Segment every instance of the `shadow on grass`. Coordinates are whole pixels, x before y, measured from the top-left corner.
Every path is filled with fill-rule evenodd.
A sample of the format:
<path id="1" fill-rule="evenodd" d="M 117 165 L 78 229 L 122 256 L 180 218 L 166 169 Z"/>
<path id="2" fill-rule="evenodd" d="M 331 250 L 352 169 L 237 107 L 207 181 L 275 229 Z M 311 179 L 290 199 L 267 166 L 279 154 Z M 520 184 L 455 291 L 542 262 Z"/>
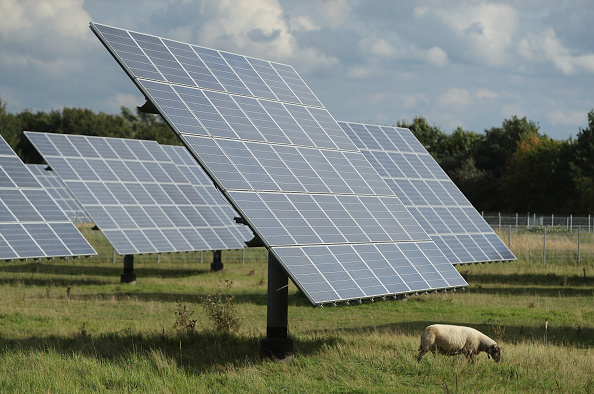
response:
<path id="1" fill-rule="evenodd" d="M 159 370 L 164 363 L 173 364 L 192 374 L 201 374 L 218 370 L 222 371 L 235 370 L 265 362 L 260 356 L 260 337 L 250 336 L 240 336 L 226 333 L 204 332 L 144 335 L 125 332 L 105 334 L 97 336 L 82 331 L 77 335 L 70 337 L 34 337 L 18 340 L 8 340 L 0 338 L 0 358 L 13 351 L 26 352 L 38 352 L 51 351 L 59 353 L 66 357 L 78 354 L 91 358 L 126 365 L 132 357 L 145 358 L 154 365 L 155 370 Z M 342 340 L 334 337 L 295 340 L 294 348 L 298 354 L 305 355 L 314 354 L 329 346 L 334 346 Z"/>
<path id="2" fill-rule="evenodd" d="M 465 278 L 468 283 L 477 284 L 485 284 L 489 283 L 496 284 L 519 285 L 554 286 L 587 286 L 594 287 L 594 277 L 581 275 L 563 275 L 551 273 L 545 274 L 504 274 L 472 273 L 461 271 L 461 275 Z"/>
<path id="3" fill-rule="evenodd" d="M 73 264 L 65 264 L 62 262 L 54 264 L 35 261 L 30 262 L 16 263 L 0 265 L 0 272 L 13 273 L 49 274 L 58 275 L 77 275 L 104 276 L 107 280 L 111 278 L 120 279 L 120 275 L 123 271 L 123 263 L 95 265 L 87 265 L 85 261 L 79 265 Z M 143 267 L 143 263 L 135 263 L 135 271 L 140 281 L 141 277 L 176 278 L 187 277 L 189 276 L 210 273 L 210 264 L 202 264 L 198 269 L 176 268 L 177 269 L 165 268 Z"/>
<path id="4" fill-rule="evenodd" d="M 513 325 L 501 326 L 497 323 L 491 324 L 476 324 L 469 322 L 422 321 L 411 321 L 364 327 L 339 329 L 331 331 L 321 330 L 325 335 L 329 335 L 333 332 L 392 332 L 400 333 L 420 338 L 423 331 L 428 325 L 439 323 L 467 326 L 477 329 L 486 335 L 495 339 L 499 333 L 502 343 L 510 343 L 515 344 L 532 341 L 554 345 L 565 346 L 573 346 L 577 348 L 588 348 L 594 346 L 594 328 L 590 327 L 568 326 L 556 326 L 552 324 L 548 326 L 546 330 L 544 324 L 540 326 L 530 325 Z"/>
<path id="5" fill-rule="evenodd" d="M 75 295 L 70 296 L 71 299 L 76 300 L 90 301 L 105 300 L 130 301 L 147 302 L 145 301 L 175 302 L 180 301 L 198 304 L 201 300 L 209 295 L 214 295 L 216 291 L 209 292 L 185 293 L 174 293 L 168 292 L 164 293 L 152 292 L 129 292 L 123 291 L 115 293 L 107 293 Z M 262 288 L 260 293 L 239 293 L 235 292 L 231 293 L 234 304 L 251 304 L 259 306 L 267 306 L 267 292 L 266 288 Z M 290 307 L 301 306 L 312 306 L 306 299 L 295 294 L 290 294 L 288 300 Z M 221 293 L 223 297 L 227 293 Z"/>

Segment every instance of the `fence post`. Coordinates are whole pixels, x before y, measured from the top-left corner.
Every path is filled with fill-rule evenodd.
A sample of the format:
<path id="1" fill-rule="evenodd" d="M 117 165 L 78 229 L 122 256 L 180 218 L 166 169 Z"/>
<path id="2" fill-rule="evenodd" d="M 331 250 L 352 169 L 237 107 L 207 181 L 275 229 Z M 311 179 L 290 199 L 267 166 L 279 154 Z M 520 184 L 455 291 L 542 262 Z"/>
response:
<path id="1" fill-rule="evenodd" d="M 508 241 L 508 248 L 511 248 L 511 237 L 512 231 L 512 227 L 510 224 L 509 228 Z M 517 225 L 516 227 L 516 232 L 517 230 Z"/>
<path id="2" fill-rule="evenodd" d="M 518 229 L 518 214 L 516 211 L 516 227 L 515 225 L 516 229 L 516 233 Z"/>
<path id="3" fill-rule="evenodd" d="M 590 213 L 588 216 L 588 230 L 589 234 L 591 232 L 590 221 Z"/>
<path id="4" fill-rule="evenodd" d="M 498 227 L 500 231 L 501 229 L 501 212 L 499 212 L 498 215 Z"/>
<path id="5" fill-rule="evenodd" d="M 554 226 L 554 214 L 551 214 L 551 226 Z"/>
<path id="6" fill-rule="evenodd" d="M 570 214 L 570 220 L 569 218 L 570 222 L 570 229 L 571 233 L 573 231 L 572 220 L 572 214 Z"/>
<path id="7" fill-rule="evenodd" d="M 577 260 L 577 264 L 579 265 L 581 260 L 581 256 L 580 252 L 581 252 L 580 248 L 581 226 L 578 226 L 578 249 Z"/>
<path id="8" fill-rule="evenodd" d="M 530 226 L 530 215 L 528 211 L 527 216 L 527 228 L 531 227 Z"/>
<path id="9" fill-rule="evenodd" d="M 546 226 L 544 226 L 543 239 L 543 264 L 546 264 Z"/>

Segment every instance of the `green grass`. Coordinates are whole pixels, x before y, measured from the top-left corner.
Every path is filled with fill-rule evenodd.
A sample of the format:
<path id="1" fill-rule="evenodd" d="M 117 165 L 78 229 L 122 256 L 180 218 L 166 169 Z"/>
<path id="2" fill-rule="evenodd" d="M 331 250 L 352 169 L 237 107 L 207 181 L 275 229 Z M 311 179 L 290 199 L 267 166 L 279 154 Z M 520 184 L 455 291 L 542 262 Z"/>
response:
<path id="1" fill-rule="evenodd" d="M 209 273 L 212 254 L 204 252 L 202 264 L 198 253 L 164 255 L 135 257 L 137 284 L 133 286 L 118 283 L 123 264 L 120 256 L 113 265 L 111 249 L 99 232 L 81 228 L 99 252 L 99 257 L 49 261 L 2 262 L 0 271 L 0 392 L 353 392 L 569 392 L 594 393 L 594 261 L 541 263 L 527 261 L 458 267 L 471 286 L 463 291 L 424 295 L 401 301 L 380 301 L 353 306 L 312 308 L 291 283 L 289 293 L 289 330 L 296 348 L 292 363 L 273 362 L 259 359 L 259 343 L 266 330 L 266 250 L 246 249 L 243 264 L 241 251 L 223 251 L 224 272 Z M 497 365 L 481 353 L 475 364 L 467 364 L 464 358 L 426 355 L 420 363 L 414 359 L 421 332 L 426 325 L 437 322 L 470 325 L 493 337 L 501 337 L 502 361 Z M 241 329 L 235 334 L 216 333 L 199 301 L 207 295 L 226 291 L 225 280 L 233 282 L 230 292 L 241 318 Z M 194 312 L 197 328 L 190 334 L 174 329 L 176 307 L 180 302 Z"/>

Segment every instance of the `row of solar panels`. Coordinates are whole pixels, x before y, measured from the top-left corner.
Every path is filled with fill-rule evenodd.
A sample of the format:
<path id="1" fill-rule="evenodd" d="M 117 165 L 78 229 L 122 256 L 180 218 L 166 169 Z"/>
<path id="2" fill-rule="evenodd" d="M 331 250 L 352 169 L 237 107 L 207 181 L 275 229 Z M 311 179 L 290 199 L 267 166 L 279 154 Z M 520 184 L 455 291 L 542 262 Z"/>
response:
<path id="1" fill-rule="evenodd" d="M 232 205 L 313 304 L 465 286 L 466 282 L 453 267 L 453 263 L 510 260 L 514 257 L 413 136 L 406 130 L 336 122 L 291 66 L 229 53 L 99 24 L 90 23 L 93 31 L 149 101 L 176 133 Z"/>
<path id="2" fill-rule="evenodd" d="M 291 67 L 92 23 L 95 33 L 187 147 L 163 147 L 155 142 L 27 132 L 26 134 L 69 191 L 120 254 L 241 248 L 253 232 L 277 259 L 313 304 L 457 287 L 467 285 L 452 264 L 516 259 L 411 133 L 406 129 L 350 123 L 337 123 Z M 88 244 L 4 141 L 0 153 L 0 176 L 0 259 L 95 254 Z M 232 218 L 238 212 L 250 229 L 234 225 Z"/>

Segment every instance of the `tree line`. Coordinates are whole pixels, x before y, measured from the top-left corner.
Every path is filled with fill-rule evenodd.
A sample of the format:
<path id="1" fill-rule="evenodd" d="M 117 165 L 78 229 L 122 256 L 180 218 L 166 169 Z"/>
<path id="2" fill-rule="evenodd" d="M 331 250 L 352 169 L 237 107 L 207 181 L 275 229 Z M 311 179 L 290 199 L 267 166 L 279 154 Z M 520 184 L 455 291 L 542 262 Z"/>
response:
<path id="1" fill-rule="evenodd" d="M 589 214 L 594 212 L 594 109 L 588 113 L 588 128 L 579 128 L 576 139 L 556 140 L 541 132 L 538 124 L 526 118 L 513 117 L 503 121 L 501 126 L 488 129 L 481 133 L 458 128 L 448 134 L 435 125 L 430 125 L 424 117 L 416 117 L 411 121 L 398 121 L 396 126 L 409 128 L 479 211 L 522 212 L 565 214 Z M 42 158 L 24 136 L 23 130 L 110 137 L 155 140 L 162 144 L 179 145 L 178 138 L 160 117 L 122 107 L 119 114 L 96 113 L 90 109 L 68 108 L 46 112 L 32 112 L 27 110 L 13 114 L 6 111 L 6 104 L 0 100 L 0 133 L 25 163 L 43 163 Z"/>

